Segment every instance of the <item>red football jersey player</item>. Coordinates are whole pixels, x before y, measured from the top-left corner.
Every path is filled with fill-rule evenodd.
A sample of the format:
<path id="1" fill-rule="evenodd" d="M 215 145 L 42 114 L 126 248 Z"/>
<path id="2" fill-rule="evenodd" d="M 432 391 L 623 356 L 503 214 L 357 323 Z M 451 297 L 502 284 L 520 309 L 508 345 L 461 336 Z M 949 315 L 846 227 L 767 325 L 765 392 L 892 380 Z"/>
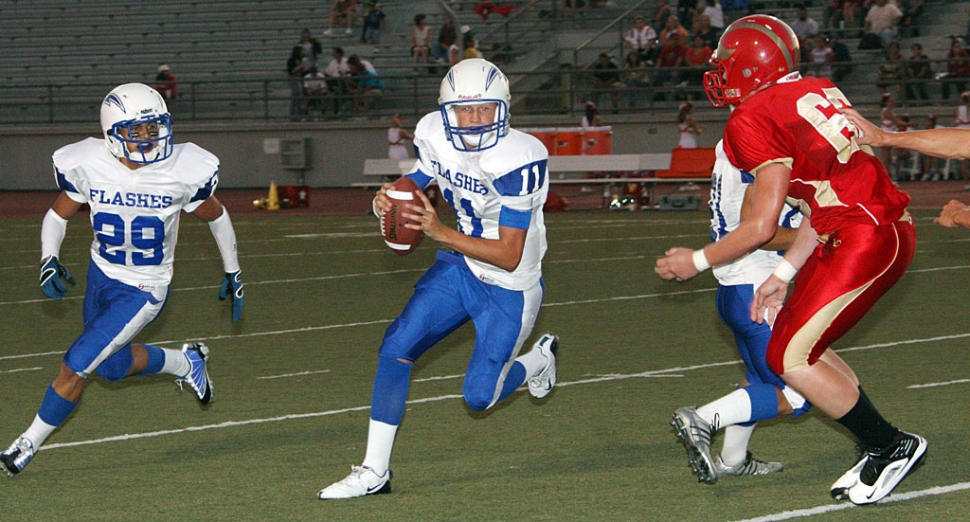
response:
<path id="1" fill-rule="evenodd" d="M 846 498 L 857 504 L 873 503 L 885 497 L 924 456 L 927 445 L 925 438 L 896 429 L 881 416 L 863 392 L 852 369 L 831 350 L 831 344 L 852 328 L 903 275 L 915 252 L 916 232 L 906 208 L 910 197 L 895 187 L 882 163 L 854 140 L 854 127 L 839 110 L 851 106 L 839 89 L 827 80 L 800 78 L 798 40 L 788 25 L 772 16 L 752 15 L 737 20 L 726 29 L 710 62 L 718 69 L 705 74 L 705 91 L 714 106 L 735 105 L 725 129 L 724 148 L 733 165 L 753 175 L 750 212 L 729 236 L 698 251 L 673 247 L 657 263 L 655 271 L 666 279 L 686 280 L 709 267 L 739 258 L 773 238 L 786 197 L 806 214 L 795 240 L 774 274 L 757 290 L 751 312 L 752 321 L 775 320 L 766 358 L 771 368 L 812 403 L 855 434 L 862 449 L 859 461 L 832 485 L 831 495 L 838 500 Z M 709 429 L 691 426 L 697 436 L 684 440 L 696 451 L 709 451 Z M 785 301 L 789 282 L 797 274 L 792 295 Z"/>

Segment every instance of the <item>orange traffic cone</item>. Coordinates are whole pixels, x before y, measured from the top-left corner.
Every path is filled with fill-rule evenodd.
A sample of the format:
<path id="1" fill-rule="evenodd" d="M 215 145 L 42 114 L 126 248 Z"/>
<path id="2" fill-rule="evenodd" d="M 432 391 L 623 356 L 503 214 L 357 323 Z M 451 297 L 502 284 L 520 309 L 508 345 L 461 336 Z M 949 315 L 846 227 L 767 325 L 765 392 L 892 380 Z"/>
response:
<path id="1" fill-rule="evenodd" d="M 278 195 L 278 190 L 274 180 L 270 185 L 268 199 L 267 197 L 266 206 L 266 210 L 280 210 L 280 201 Z"/>

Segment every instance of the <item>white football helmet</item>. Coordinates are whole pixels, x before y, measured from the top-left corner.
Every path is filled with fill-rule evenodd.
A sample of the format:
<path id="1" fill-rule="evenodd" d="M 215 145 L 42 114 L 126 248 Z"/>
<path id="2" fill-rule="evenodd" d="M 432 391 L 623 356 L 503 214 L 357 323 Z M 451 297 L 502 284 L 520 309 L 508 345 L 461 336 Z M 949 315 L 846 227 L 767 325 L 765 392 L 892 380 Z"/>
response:
<path id="1" fill-rule="evenodd" d="M 106 145 L 111 154 L 119 158 L 126 158 L 133 163 L 146 164 L 158 162 L 168 158 L 172 153 L 174 144 L 172 138 L 172 121 L 163 97 L 154 89 L 141 83 L 130 83 L 118 86 L 105 97 L 100 109 L 100 118 Z M 146 133 L 139 134 L 134 128 L 140 125 L 157 123 L 157 130 L 153 129 Z M 133 143 L 138 146 L 135 151 L 129 151 L 127 143 Z M 126 134 L 122 134 L 120 129 L 126 129 Z"/>
<path id="2" fill-rule="evenodd" d="M 456 149 L 463 151 L 480 151 L 495 146 L 500 138 L 506 136 L 509 130 L 509 112 L 510 100 L 509 83 L 505 75 L 492 63 L 482 59 L 466 59 L 452 67 L 441 82 L 439 100 L 440 108 L 444 122 L 446 135 Z M 496 101 L 497 105 L 494 122 L 488 124 L 471 127 L 459 127 L 455 107 L 459 105 L 479 104 Z"/>

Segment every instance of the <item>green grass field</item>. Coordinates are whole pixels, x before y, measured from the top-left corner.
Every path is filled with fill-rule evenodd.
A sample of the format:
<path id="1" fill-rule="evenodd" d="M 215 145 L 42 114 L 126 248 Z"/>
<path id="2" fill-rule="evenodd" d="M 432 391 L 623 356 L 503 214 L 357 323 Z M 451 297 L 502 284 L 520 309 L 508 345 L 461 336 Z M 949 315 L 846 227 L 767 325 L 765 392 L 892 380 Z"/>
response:
<path id="1" fill-rule="evenodd" d="M 168 309 L 137 340 L 171 348 L 196 339 L 210 345 L 214 401 L 207 410 L 165 377 L 133 378 L 114 384 L 92 377 L 80 406 L 20 476 L 0 482 L 0 521 L 153 521 L 158 520 L 257 521 L 460 521 L 545 520 L 568 521 L 696 521 L 778 520 L 805 515 L 820 520 L 970 520 L 970 456 L 968 406 L 970 386 L 970 232 L 933 226 L 930 211 L 917 212 L 920 243 L 915 261 L 899 285 L 836 347 L 857 372 L 874 402 L 892 423 L 929 439 L 927 460 L 885 502 L 864 508 L 832 502 L 829 484 L 855 462 L 854 440 L 820 412 L 762 423 L 750 443 L 756 457 L 784 462 L 785 473 L 762 477 L 723 478 L 713 487 L 696 482 L 668 420 L 679 406 L 703 404 L 730 391 L 744 374 L 730 336 L 714 312 L 714 278 L 708 273 L 686 283 L 663 282 L 653 272 L 653 261 L 670 245 L 701 246 L 707 241 L 707 220 L 703 212 L 576 212 L 547 215 L 549 248 L 545 261 L 546 300 L 534 338 L 546 330 L 560 335 L 559 386 L 546 400 L 536 401 L 523 390 L 484 415 L 470 411 L 460 399 L 462 378 L 473 340 L 472 326 L 463 327 L 418 362 L 413 373 L 409 406 L 395 446 L 393 494 L 346 501 L 318 502 L 315 492 L 346 475 L 363 457 L 376 352 L 385 329 L 407 300 L 414 282 L 432 261 L 435 247 L 429 240 L 407 258 L 385 249 L 373 217 L 236 216 L 247 304 L 243 320 L 232 326 L 228 304 L 217 300 L 222 265 L 207 226 L 191 218 L 184 218 Z M 37 286 L 40 219 L 4 219 L 0 228 L 0 323 L 4 335 L 0 361 L 0 442 L 4 447 L 28 426 L 64 352 L 79 332 L 90 231 L 84 215 L 71 223 L 60 257 L 81 282 L 62 302 L 46 299 Z"/>

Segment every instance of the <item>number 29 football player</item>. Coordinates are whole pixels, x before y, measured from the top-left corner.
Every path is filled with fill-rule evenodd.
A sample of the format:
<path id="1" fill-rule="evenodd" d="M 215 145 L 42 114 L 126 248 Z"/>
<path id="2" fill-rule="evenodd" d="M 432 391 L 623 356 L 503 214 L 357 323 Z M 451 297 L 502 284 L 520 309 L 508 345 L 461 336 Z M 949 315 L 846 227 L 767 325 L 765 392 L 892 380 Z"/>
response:
<path id="1" fill-rule="evenodd" d="M 219 158 L 191 143 L 173 144 L 172 120 L 162 96 L 146 84 L 132 83 L 118 86 L 105 97 L 99 111 L 104 139 L 88 138 L 57 150 L 51 159 L 60 193 L 42 222 L 40 285 L 46 296 L 61 300 L 75 280 L 58 258 L 68 221 L 87 203 L 93 232 L 83 309 L 84 331 L 65 352 L 59 374 L 48 388 L 33 422 L 0 456 L 0 466 L 10 476 L 22 471 L 51 433 L 68 419 L 81 397 L 86 378 L 95 373 L 112 382 L 134 375 L 170 374 L 189 385 L 203 405 L 212 399 L 212 387 L 207 371 L 208 347 L 201 343 L 186 343 L 180 351 L 132 342 L 135 336 L 161 313 L 169 295 L 180 214 L 183 210 L 208 223 L 221 255 L 225 273 L 219 297 L 231 299 L 233 323 L 241 317 L 243 306 L 243 287 L 237 255 L 235 234 L 228 212 L 214 195 L 218 180 Z"/>
<path id="2" fill-rule="evenodd" d="M 395 435 L 405 410 L 411 370 L 415 361 L 435 344 L 462 325 L 472 320 L 477 335 L 462 390 L 468 407 L 476 411 L 488 410 L 528 381 L 529 393 L 538 398 L 548 396 L 556 382 L 557 337 L 545 333 L 528 353 L 519 355 L 536 322 L 544 292 L 540 263 L 547 248 L 542 208 L 548 194 L 547 151 L 539 140 L 509 127 L 510 94 L 507 78 L 493 63 L 480 59 L 468 59 L 452 67 L 440 84 L 440 110 L 423 116 L 416 128 L 413 141 L 418 159 L 409 176 L 423 189 L 436 180 L 443 196 L 457 215 L 457 230 L 441 223 L 431 202 L 418 190 L 419 198 L 402 217 L 414 219 L 414 227 L 449 250 L 437 252 L 436 261 L 415 285 L 414 293 L 401 314 L 387 329 L 380 349 L 374 385 L 366 453 L 362 466 L 353 466 L 351 474 L 317 493 L 319 499 L 341 499 L 390 492 L 391 471 L 388 467 Z M 373 210 L 379 215 L 392 207 L 385 193 L 392 185 L 386 183 L 376 194 Z"/>
<path id="3" fill-rule="evenodd" d="M 775 270 L 755 292 L 750 319 L 762 323 L 766 311 L 777 312 L 766 355 L 768 366 L 796 391 L 855 435 L 862 449 L 857 463 L 831 486 L 832 497 L 865 505 L 887 496 L 924 456 L 928 442 L 919 435 L 903 432 L 885 420 L 866 396 L 851 368 L 832 354 L 831 345 L 851 329 L 903 275 L 915 254 L 916 229 L 906 208 L 911 198 L 893 184 L 882 162 L 855 140 L 855 128 L 840 110 L 852 107 L 842 92 L 827 79 L 799 76 L 799 44 L 791 28 L 775 17 L 753 14 L 736 20 L 724 32 L 710 63 L 718 69 L 705 73 L 705 90 L 713 106 L 735 106 L 724 129 L 723 148 L 732 165 L 754 176 L 751 213 L 737 228 L 721 240 L 696 251 L 675 247 L 656 263 L 655 272 L 667 279 L 685 280 L 710 267 L 721 265 L 747 254 L 772 238 L 786 197 L 800 208 L 804 217 L 791 247 Z M 794 290 L 785 303 L 789 283 L 794 277 Z M 703 434 L 706 430 L 701 426 L 686 433 Z"/>

